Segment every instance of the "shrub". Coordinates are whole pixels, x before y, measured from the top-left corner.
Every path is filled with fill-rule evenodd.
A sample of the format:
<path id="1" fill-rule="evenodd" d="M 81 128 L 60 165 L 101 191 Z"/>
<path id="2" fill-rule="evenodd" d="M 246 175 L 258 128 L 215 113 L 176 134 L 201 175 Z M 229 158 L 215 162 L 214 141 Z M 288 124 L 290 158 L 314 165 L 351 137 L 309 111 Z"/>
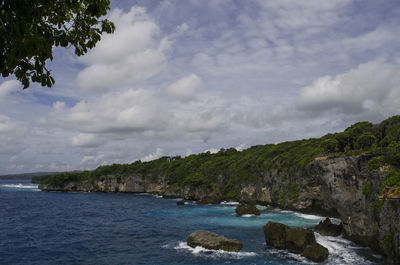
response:
<path id="1" fill-rule="evenodd" d="M 372 147 L 372 146 L 376 141 L 376 137 L 372 134 L 369 132 L 365 132 L 357 138 L 356 142 L 355 147 L 361 149 L 368 149 Z"/>
<path id="2" fill-rule="evenodd" d="M 337 140 L 333 138 L 332 138 L 324 140 L 321 144 L 322 149 L 323 148 L 325 152 L 333 152 L 337 151 L 339 144 L 338 140 Z"/>
<path id="3" fill-rule="evenodd" d="M 385 158 L 384 156 L 377 156 L 372 158 L 368 161 L 367 168 L 368 172 L 369 171 L 379 168 L 383 162 L 384 162 Z"/>

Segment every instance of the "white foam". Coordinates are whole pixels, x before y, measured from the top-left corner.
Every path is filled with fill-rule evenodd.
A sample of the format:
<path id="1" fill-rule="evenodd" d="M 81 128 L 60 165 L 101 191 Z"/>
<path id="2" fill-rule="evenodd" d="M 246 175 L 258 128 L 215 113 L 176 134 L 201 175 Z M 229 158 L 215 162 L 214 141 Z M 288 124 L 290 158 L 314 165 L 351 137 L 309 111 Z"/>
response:
<path id="1" fill-rule="evenodd" d="M 251 217 L 255 217 L 255 215 L 253 214 L 243 214 L 245 215 L 241 215 L 241 217 L 250 218 Z"/>
<path id="2" fill-rule="evenodd" d="M 277 256 L 279 256 L 287 260 L 288 259 L 296 260 L 298 262 L 308 264 L 314 264 L 309 262 L 311 261 L 302 256 L 301 255 L 292 253 L 286 250 L 279 249 L 273 248 L 267 248 L 267 252 L 272 255 Z"/>
<path id="3" fill-rule="evenodd" d="M 294 213 L 294 211 L 288 210 L 280 210 L 279 208 L 275 210 L 279 211 L 281 213 Z"/>
<path id="4" fill-rule="evenodd" d="M 4 184 L 0 186 L 10 188 L 27 189 L 38 189 L 38 185 L 34 185 L 30 184 L 32 185 L 27 184 L 29 185 L 18 183 L 20 184 Z"/>
<path id="5" fill-rule="evenodd" d="M 219 204 L 224 205 L 238 205 L 239 203 L 240 202 L 230 201 L 223 201 Z"/>
<path id="6" fill-rule="evenodd" d="M 362 264 L 368 265 L 369 264 L 375 264 L 359 255 L 354 249 L 364 249 L 364 247 L 356 246 L 352 242 L 341 237 L 337 237 L 323 236 L 317 233 L 314 233 L 317 242 L 327 248 L 329 252 L 328 261 L 329 264 Z"/>
<path id="7" fill-rule="evenodd" d="M 322 220 L 326 218 L 321 216 L 316 215 L 306 214 L 295 212 L 294 215 L 295 215 L 302 218 L 306 219 L 317 220 Z"/>
<path id="8" fill-rule="evenodd" d="M 241 251 L 237 252 L 231 252 L 220 250 L 212 250 L 208 249 L 198 246 L 194 248 L 190 247 L 186 242 L 180 242 L 172 248 L 179 251 L 185 251 L 190 253 L 196 256 L 201 256 L 213 258 L 226 258 L 239 259 L 247 257 L 252 257 L 257 255 L 257 253 L 253 252 L 245 252 Z M 172 247 L 170 246 L 172 245 L 168 244 L 163 246 L 163 247 L 168 248 Z"/>

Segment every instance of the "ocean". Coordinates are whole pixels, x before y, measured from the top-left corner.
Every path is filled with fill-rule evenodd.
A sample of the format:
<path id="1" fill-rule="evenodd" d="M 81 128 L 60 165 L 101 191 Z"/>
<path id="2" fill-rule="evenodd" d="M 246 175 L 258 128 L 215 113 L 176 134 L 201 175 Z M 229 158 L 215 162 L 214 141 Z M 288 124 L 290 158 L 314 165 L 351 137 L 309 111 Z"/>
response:
<path id="1" fill-rule="evenodd" d="M 325 217 L 280 210 L 266 211 L 263 206 L 258 206 L 262 214 L 258 216 L 235 216 L 235 202 L 226 202 L 219 205 L 197 205 L 190 201 L 181 207 L 176 205 L 177 199 L 169 199 L 147 194 L 42 192 L 33 184 L 25 180 L 0 180 L 0 265 L 21 264 L 36 264 L 40 265 L 53 264 L 183 264 L 275 264 L 313 264 L 301 256 L 266 246 L 262 226 L 269 221 L 279 222 L 295 227 L 311 228 Z M 341 237 L 325 237 L 315 233 L 318 242 L 328 248 L 330 254 L 328 259 L 324 264 L 384 264 L 381 257 L 367 248 L 361 247 Z M 232 253 L 221 251 L 210 251 L 200 247 L 192 248 L 186 244 L 187 237 L 194 231 L 199 229 L 212 231 L 230 238 L 238 239 L 243 245 L 243 249 L 238 253 Z"/>

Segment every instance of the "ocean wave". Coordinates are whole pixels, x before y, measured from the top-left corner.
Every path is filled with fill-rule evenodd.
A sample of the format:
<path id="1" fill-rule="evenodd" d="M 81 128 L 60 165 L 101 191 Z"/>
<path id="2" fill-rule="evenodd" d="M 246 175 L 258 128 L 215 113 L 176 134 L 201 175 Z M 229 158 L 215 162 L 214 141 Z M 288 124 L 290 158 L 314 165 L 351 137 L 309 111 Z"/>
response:
<path id="1" fill-rule="evenodd" d="M 294 212 L 294 216 L 295 215 L 304 219 L 318 220 L 322 220 L 326 218 L 325 217 L 316 215 L 306 214 L 301 213 L 297 212 Z"/>
<path id="2" fill-rule="evenodd" d="M 34 185 L 30 184 L 24 184 L 18 183 L 20 184 L 6 184 L 0 185 L 0 186 L 8 188 L 27 189 L 38 189 L 38 185 L 32 184 Z"/>
<path id="3" fill-rule="evenodd" d="M 277 256 L 286 260 L 294 260 L 301 263 L 308 264 L 313 264 L 315 263 L 311 263 L 308 259 L 304 257 L 299 254 L 292 253 L 286 250 L 278 249 L 270 247 L 266 247 L 268 248 L 266 250 L 269 255 Z"/>
<path id="4" fill-rule="evenodd" d="M 376 263 L 368 260 L 359 255 L 356 250 L 363 250 L 363 249 L 367 250 L 367 248 L 360 246 L 355 245 L 354 243 L 341 237 L 337 237 L 323 236 L 317 233 L 314 233 L 317 242 L 322 245 L 328 249 L 329 253 L 328 261 L 333 264 L 363 264 L 367 265 L 372 264 L 376 264 Z"/>
<path id="5" fill-rule="evenodd" d="M 220 250 L 212 250 L 208 249 L 198 246 L 194 248 L 190 247 L 186 242 L 178 242 L 178 245 L 174 244 L 175 245 L 168 244 L 163 246 L 163 247 L 168 248 L 172 248 L 178 251 L 183 251 L 188 252 L 196 256 L 199 256 L 213 258 L 219 259 L 217 258 L 226 258 L 239 259 L 249 257 L 257 256 L 258 254 L 254 252 L 245 252 L 241 251 L 237 252 L 231 252 Z"/>
<path id="6" fill-rule="evenodd" d="M 223 201 L 219 204 L 224 205 L 238 205 L 239 203 L 240 202 L 232 201 Z"/>
<path id="7" fill-rule="evenodd" d="M 294 211 L 288 210 L 282 210 L 278 208 L 275 210 L 281 213 L 294 213 Z"/>

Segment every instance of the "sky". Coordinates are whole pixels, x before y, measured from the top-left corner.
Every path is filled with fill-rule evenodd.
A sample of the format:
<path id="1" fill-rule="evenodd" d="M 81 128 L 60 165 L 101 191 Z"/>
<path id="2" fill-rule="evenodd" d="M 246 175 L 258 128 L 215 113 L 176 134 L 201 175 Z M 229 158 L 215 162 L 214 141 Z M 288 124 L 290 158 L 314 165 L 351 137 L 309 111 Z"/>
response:
<path id="1" fill-rule="evenodd" d="M 57 83 L 51 88 L 32 85 L 25 91 L 14 77 L 0 78 L 0 174 L 93 169 L 100 165 L 116 163 L 130 163 L 137 160 L 148 161 L 166 155 L 187 155 L 233 147 L 240 150 L 256 145 L 323 136 L 328 133 L 341 131 L 355 122 L 366 121 L 377 123 L 391 116 L 400 114 L 400 2 L 396 0 L 377 1 L 373 0 L 266 0 L 162 0 L 112 0 L 108 16 L 117 26 L 113 35 L 105 34 L 95 48 L 83 56 L 77 57 L 72 48 L 53 48 L 54 58 L 48 65 Z"/>

